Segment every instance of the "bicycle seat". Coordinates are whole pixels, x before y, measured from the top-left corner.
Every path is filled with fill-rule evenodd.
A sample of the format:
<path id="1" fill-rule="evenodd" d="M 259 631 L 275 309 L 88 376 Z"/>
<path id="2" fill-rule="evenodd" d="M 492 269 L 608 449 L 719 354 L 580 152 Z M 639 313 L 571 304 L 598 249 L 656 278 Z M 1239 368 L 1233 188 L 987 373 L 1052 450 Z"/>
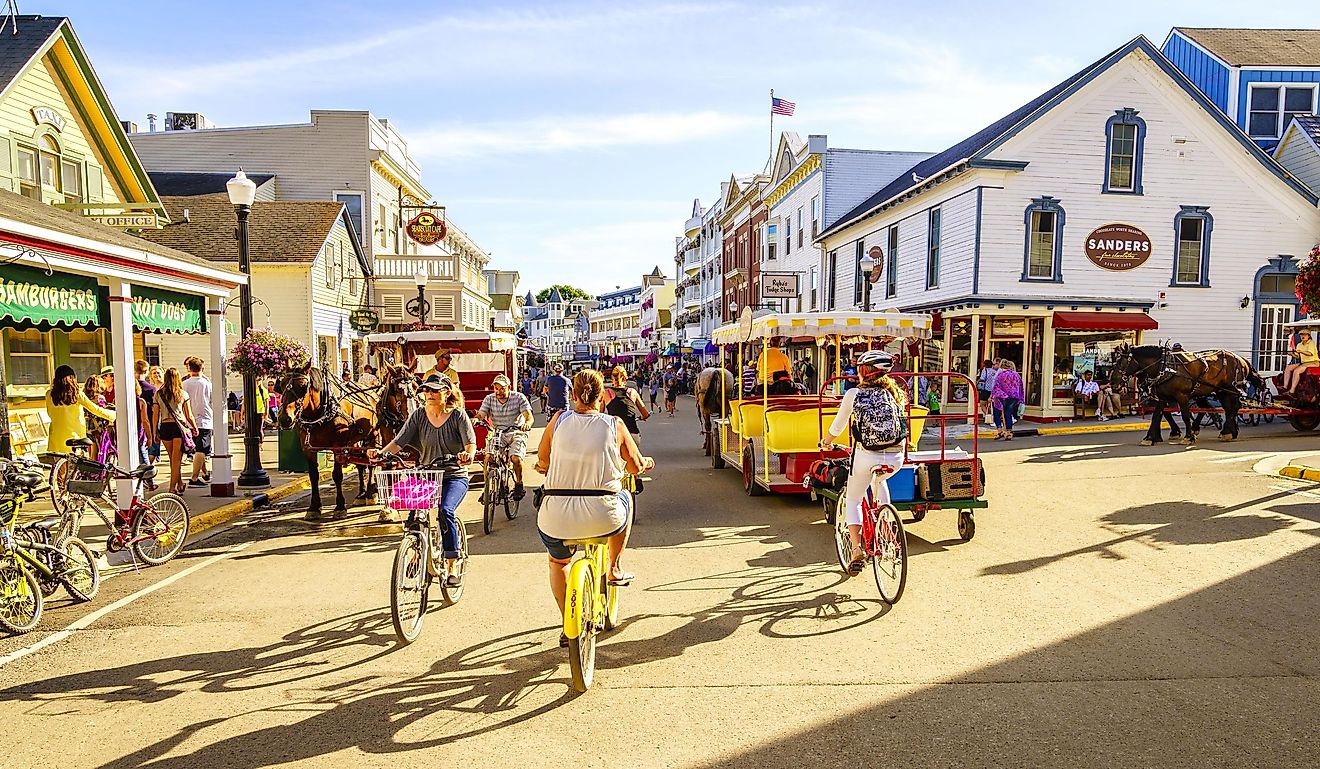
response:
<path id="1" fill-rule="evenodd" d="M 66 445 L 70 447 L 84 447 L 89 448 L 95 445 L 93 441 L 85 437 L 80 438 L 71 438 L 66 441 Z"/>
<path id="2" fill-rule="evenodd" d="M 41 484 L 44 480 L 43 474 L 32 471 L 17 471 L 7 475 L 6 482 L 16 488 L 25 489 L 31 489 Z"/>
<path id="3" fill-rule="evenodd" d="M 564 540 L 565 546 L 582 546 L 604 544 L 608 542 L 612 535 L 596 537 L 582 539 Z"/>
<path id="4" fill-rule="evenodd" d="M 157 468 L 151 464 L 143 464 L 129 473 L 130 477 L 137 479 L 148 480 L 154 478 L 157 472 Z"/>
<path id="5" fill-rule="evenodd" d="M 62 521 L 60 517 L 52 517 L 29 523 L 24 525 L 24 528 L 30 528 L 43 530 L 48 532 L 59 528 Z"/>

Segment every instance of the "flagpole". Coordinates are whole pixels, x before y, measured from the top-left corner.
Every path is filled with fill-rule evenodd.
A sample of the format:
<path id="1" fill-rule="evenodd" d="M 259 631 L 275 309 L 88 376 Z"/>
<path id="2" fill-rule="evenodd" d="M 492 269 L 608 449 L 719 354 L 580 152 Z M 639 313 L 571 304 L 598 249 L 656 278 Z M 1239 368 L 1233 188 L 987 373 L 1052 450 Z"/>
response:
<path id="1" fill-rule="evenodd" d="M 774 161 L 775 147 L 773 123 L 774 123 L 774 104 L 773 87 L 770 90 L 770 102 L 771 106 L 770 115 L 770 130 L 769 134 L 770 142 L 770 150 L 767 164 L 767 168 L 770 174 L 773 174 L 774 168 Z"/>

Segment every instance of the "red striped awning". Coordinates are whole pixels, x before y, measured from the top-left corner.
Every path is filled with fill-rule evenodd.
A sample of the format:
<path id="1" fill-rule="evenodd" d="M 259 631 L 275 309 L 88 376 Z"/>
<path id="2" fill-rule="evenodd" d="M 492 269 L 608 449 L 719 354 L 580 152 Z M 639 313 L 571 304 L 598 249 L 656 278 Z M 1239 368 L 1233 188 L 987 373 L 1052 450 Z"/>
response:
<path id="1" fill-rule="evenodd" d="M 1091 312 L 1055 312 L 1053 318 L 1053 327 L 1057 330 L 1096 331 L 1107 330 L 1158 330 L 1158 322 L 1145 313 Z"/>

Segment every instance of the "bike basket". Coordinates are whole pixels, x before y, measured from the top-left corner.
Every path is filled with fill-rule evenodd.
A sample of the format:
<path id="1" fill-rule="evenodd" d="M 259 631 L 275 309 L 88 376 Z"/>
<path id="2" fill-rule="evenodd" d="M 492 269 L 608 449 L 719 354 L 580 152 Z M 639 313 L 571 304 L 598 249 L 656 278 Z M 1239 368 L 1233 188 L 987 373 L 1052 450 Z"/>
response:
<path id="1" fill-rule="evenodd" d="M 377 483 L 386 500 L 385 504 L 389 509 L 406 511 L 430 509 L 440 497 L 443 487 L 443 470 L 387 470 L 377 472 Z"/>
<path id="2" fill-rule="evenodd" d="M 82 496 L 100 496 L 106 491 L 110 477 L 109 471 L 97 463 L 81 459 L 75 459 L 66 482 L 66 488 L 69 493 Z"/>

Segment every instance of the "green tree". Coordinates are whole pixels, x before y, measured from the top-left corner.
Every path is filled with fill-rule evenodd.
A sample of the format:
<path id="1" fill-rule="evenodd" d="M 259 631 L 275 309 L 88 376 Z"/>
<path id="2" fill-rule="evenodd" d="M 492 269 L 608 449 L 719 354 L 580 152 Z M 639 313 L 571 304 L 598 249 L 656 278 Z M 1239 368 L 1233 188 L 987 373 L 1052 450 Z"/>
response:
<path id="1" fill-rule="evenodd" d="M 537 303 L 544 304 L 548 299 L 551 293 L 554 289 L 558 289 L 562 297 L 566 301 L 570 301 L 574 299 L 590 299 L 592 295 L 581 289 L 569 285 L 561 284 L 555 284 L 538 292 L 535 297 Z"/>

